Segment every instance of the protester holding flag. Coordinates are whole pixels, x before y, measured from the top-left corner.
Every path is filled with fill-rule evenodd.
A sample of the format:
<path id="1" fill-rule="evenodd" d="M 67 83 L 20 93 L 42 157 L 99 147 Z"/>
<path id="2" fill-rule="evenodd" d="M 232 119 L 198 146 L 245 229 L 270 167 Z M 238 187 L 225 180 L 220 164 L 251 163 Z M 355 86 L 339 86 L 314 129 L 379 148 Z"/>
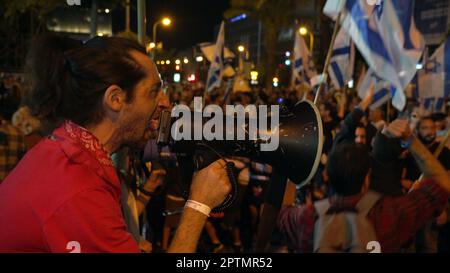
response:
<path id="1" fill-rule="evenodd" d="M 446 98 L 450 95 L 450 35 L 439 47 L 433 54 L 432 56 L 428 58 L 423 66 L 423 69 L 419 70 L 417 74 L 418 78 L 418 99 L 421 103 L 426 111 L 430 113 L 437 112 L 443 112 L 445 105 L 444 103 Z"/>
<path id="2" fill-rule="evenodd" d="M 295 39 L 293 53 L 294 51 L 294 61 L 292 65 L 291 87 L 296 90 L 300 88 L 302 84 L 306 84 L 311 87 L 312 83 L 311 81 L 317 74 L 311 55 L 309 51 L 303 38 L 298 31 L 295 31 Z"/>
<path id="3" fill-rule="evenodd" d="M 367 240 L 374 240 L 379 242 L 379 251 L 384 253 L 399 252 L 403 244 L 409 240 L 416 231 L 435 215 L 441 213 L 445 206 L 450 195 L 450 178 L 446 171 L 424 146 L 415 138 L 411 136 L 408 122 L 404 120 L 395 120 L 382 133 L 390 139 L 402 140 L 408 143 L 409 149 L 420 165 L 420 169 L 425 175 L 426 179 L 421 186 L 407 195 L 395 197 L 380 195 L 368 190 L 369 182 L 370 159 L 366 148 L 353 144 L 343 144 L 334 149 L 330 155 L 327 168 L 330 178 L 330 186 L 332 194 L 329 198 L 320 204 L 312 206 L 287 206 L 282 209 L 278 218 L 278 226 L 294 244 L 298 252 L 366 252 L 373 250 L 367 246 Z M 364 224 L 350 221 L 343 222 L 341 218 L 337 217 L 338 213 L 347 213 L 353 211 L 355 207 L 361 209 L 356 213 L 362 213 L 367 216 L 368 222 Z M 329 222 L 321 221 L 321 217 L 326 217 L 335 216 Z"/>
<path id="4" fill-rule="evenodd" d="M 214 58 L 209 68 L 207 81 L 206 88 L 205 92 L 211 92 L 215 88 L 220 87 L 222 79 L 223 63 L 223 57 L 224 45 L 225 41 L 224 22 L 222 22 L 217 38 L 214 51 Z"/>
<path id="5" fill-rule="evenodd" d="M 373 127 L 373 125 L 371 124 L 364 125 L 361 121 L 364 115 L 366 110 L 369 106 L 373 98 L 373 93 L 374 89 L 372 84 L 371 89 L 366 94 L 366 96 L 353 111 L 346 116 L 338 134 L 336 136 L 334 140 L 333 145 L 334 146 L 347 142 L 365 145 L 370 149 L 372 136 L 368 135 L 368 131 L 372 131 L 375 130 L 371 128 L 366 130 L 367 127 Z"/>
<path id="6" fill-rule="evenodd" d="M 341 15 L 339 24 L 347 31 L 370 67 L 375 71 L 380 78 L 387 81 L 400 91 L 394 94 L 393 104 L 397 109 L 402 110 L 406 103 L 404 91 L 416 72 L 416 66 L 421 56 L 424 49 L 424 42 L 421 33 L 416 29 L 412 12 L 413 2 L 408 0 L 388 1 L 381 1 L 378 3 L 374 3 L 364 0 L 328 0 L 324 8 L 324 13 L 336 20 L 339 14 Z"/>
<path id="7" fill-rule="evenodd" d="M 350 37 L 347 33 L 345 29 L 341 28 L 337 35 L 333 49 L 333 55 L 330 64 L 329 70 L 328 70 L 331 81 L 335 88 L 340 89 L 344 88 L 346 84 L 350 81 L 353 75 L 355 55 L 355 49 Z"/>

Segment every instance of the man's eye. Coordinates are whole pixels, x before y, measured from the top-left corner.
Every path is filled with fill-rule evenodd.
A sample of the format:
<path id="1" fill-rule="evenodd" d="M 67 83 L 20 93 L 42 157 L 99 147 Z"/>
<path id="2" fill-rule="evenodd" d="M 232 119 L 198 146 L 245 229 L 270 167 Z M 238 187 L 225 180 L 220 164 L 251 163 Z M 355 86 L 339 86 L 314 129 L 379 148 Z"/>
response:
<path id="1" fill-rule="evenodd" d="M 157 96 L 157 95 L 159 91 L 160 90 L 153 89 L 155 90 L 151 90 L 150 92 L 150 96 L 153 97 Z"/>

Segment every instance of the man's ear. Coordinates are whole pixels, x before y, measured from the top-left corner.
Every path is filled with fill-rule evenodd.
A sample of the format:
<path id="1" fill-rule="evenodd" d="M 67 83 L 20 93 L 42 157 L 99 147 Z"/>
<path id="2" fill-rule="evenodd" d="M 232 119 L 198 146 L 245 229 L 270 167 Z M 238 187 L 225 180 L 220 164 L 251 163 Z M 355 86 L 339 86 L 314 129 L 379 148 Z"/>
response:
<path id="1" fill-rule="evenodd" d="M 109 110 L 116 112 L 120 111 L 124 105 L 126 101 L 126 94 L 124 90 L 118 86 L 116 85 L 112 85 L 108 87 L 108 88 L 105 92 L 103 99 L 103 103 L 106 107 L 108 111 Z"/>

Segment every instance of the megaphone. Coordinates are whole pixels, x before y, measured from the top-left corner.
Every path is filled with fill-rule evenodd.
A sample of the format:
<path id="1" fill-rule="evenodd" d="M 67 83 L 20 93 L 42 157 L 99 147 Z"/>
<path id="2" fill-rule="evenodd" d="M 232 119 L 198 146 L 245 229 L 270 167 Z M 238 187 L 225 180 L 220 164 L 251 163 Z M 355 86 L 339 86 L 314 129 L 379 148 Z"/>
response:
<path id="1" fill-rule="evenodd" d="M 169 146 L 172 151 L 179 155 L 179 159 L 190 167 L 181 166 L 187 170 L 183 176 L 187 181 L 191 180 L 193 171 L 204 168 L 221 157 L 246 157 L 259 162 L 268 164 L 285 174 L 292 182 L 299 184 L 311 180 L 317 171 L 322 151 L 323 139 L 323 130 L 321 116 L 316 106 L 309 101 L 303 100 L 290 108 L 282 107 L 279 113 L 279 121 L 276 128 L 271 128 L 271 133 L 278 133 L 278 147 L 271 151 L 261 150 L 261 146 L 267 139 L 251 138 L 247 129 L 245 140 L 220 140 L 188 139 L 176 140 L 171 133 L 173 133 L 172 127 L 176 121 L 169 111 L 165 111 L 161 114 L 157 142 L 159 146 Z M 202 130 L 201 126 L 211 118 L 203 118 L 201 123 L 191 122 L 190 132 L 194 133 Z M 219 209 L 223 209 L 231 203 L 233 199 L 232 193 Z M 226 128 L 219 128 L 222 133 L 226 134 Z M 245 121 L 246 127 L 250 122 L 250 117 Z M 227 119 L 225 116 L 220 118 Z"/>

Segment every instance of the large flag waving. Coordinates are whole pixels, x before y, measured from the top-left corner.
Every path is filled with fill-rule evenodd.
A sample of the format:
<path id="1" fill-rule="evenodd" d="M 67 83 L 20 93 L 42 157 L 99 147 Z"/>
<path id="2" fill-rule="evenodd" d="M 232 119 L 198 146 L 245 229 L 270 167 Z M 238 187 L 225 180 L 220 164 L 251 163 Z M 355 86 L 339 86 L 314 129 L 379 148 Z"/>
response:
<path id="1" fill-rule="evenodd" d="M 418 75 L 418 99 L 427 111 L 434 112 L 443 111 L 445 99 L 450 95 L 450 37 L 448 37 L 446 41 L 434 52 L 432 56 L 428 58 L 424 64 L 423 69 L 419 70 Z"/>
<path id="2" fill-rule="evenodd" d="M 380 0 L 376 1 L 358 0 L 328 0 L 324 8 L 324 13 L 336 20 L 337 14 L 341 11 L 341 25 L 350 35 L 361 53 L 371 68 L 376 72 L 379 77 L 392 83 L 400 91 L 395 102 L 393 100 L 393 105 L 398 109 L 402 110 L 407 102 L 403 91 L 416 73 L 416 65 L 420 58 L 424 48 L 424 41 L 422 35 L 416 28 L 413 17 L 413 1 L 407 0 Z"/>
<path id="3" fill-rule="evenodd" d="M 335 88 L 343 88 L 351 79 L 353 74 L 355 53 L 353 44 L 350 37 L 345 30 L 346 29 L 341 28 L 336 37 L 334 45 L 333 50 L 332 58 L 330 62 L 330 66 L 328 70 L 331 81 Z"/>
<path id="4" fill-rule="evenodd" d="M 211 92 L 215 88 L 220 87 L 222 78 L 223 62 L 223 55 L 225 39 L 224 38 L 225 34 L 224 33 L 224 22 L 222 22 L 220 28 L 215 46 L 214 53 L 214 58 L 211 63 L 209 68 L 206 89 L 207 92 Z"/>
<path id="5" fill-rule="evenodd" d="M 382 106 L 385 103 L 391 98 L 393 98 L 393 104 L 398 97 L 398 93 L 396 88 L 391 84 L 387 81 L 381 78 L 370 68 L 365 74 L 364 78 L 360 84 L 358 84 L 358 96 L 363 99 L 373 83 L 374 87 L 374 93 L 370 107 L 372 109 Z"/>
<path id="6" fill-rule="evenodd" d="M 316 69 L 315 69 L 311 54 L 310 53 L 303 38 L 298 31 L 295 31 L 294 55 L 294 61 L 292 65 L 292 79 L 291 86 L 295 88 L 299 86 L 304 83 L 311 85 L 311 79 L 317 75 Z"/>

